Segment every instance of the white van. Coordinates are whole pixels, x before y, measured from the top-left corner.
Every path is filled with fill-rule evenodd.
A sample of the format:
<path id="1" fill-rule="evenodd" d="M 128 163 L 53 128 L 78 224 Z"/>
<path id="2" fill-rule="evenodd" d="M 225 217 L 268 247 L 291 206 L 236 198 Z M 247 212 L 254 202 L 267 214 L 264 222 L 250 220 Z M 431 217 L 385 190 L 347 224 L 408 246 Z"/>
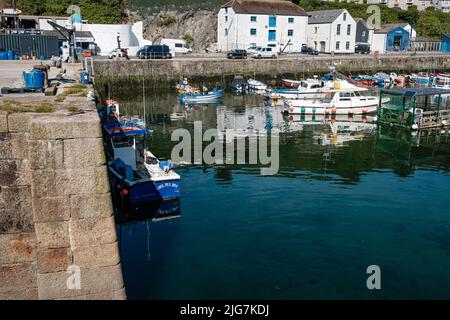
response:
<path id="1" fill-rule="evenodd" d="M 161 41 L 161 45 L 166 45 L 170 48 L 169 49 L 173 56 L 177 53 L 186 54 L 192 53 L 192 49 L 187 45 L 186 41 L 185 41 L 181 39 L 162 39 Z"/>

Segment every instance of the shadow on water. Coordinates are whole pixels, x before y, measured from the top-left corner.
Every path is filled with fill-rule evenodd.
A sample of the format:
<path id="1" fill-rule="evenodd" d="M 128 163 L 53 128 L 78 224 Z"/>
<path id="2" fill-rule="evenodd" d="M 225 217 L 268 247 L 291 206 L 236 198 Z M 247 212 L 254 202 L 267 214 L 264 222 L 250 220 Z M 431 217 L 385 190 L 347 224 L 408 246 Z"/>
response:
<path id="1" fill-rule="evenodd" d="M 248 139 L 258 137 L 263 128 L 279 138 L 280 167 L 277 176 L 261 177 L 259 164 L 203 164 L 180 166 L 176 169 L 182 178 L 182 201 L 165 207 L 155 205 L 136 214 L 120 215 L 119 231 L 124 275 L 128 298 L 175 299 L 220 298 L 436 298 L 450 298 L 448 291 L 432 283 L 450 286 L 450 276 L 443 273 L 442 266 L 449 264 L 448 245 L 442 225 L 448 219 L 446 215 L 449 189 L 450 137 L 448 130 L 421 131 L 415 134 L 388 127 L 376 127 L 371 117 L 333 117 L 283 116 L 283 107 L 267 104 L 260 96 L 252 95 L 236 97 L 226 93 L 219 105 L 186 107 L 179 104 L 176 94 L 169 92 L 148 92 L 146 96 L 146 123 L 154 132 L 150 145 L 152 152 L 161 159 L 171 159 L 171 150 L 179 141 L 171 141 L 171 134 L 178 128 L 186 129 L 193 135 L 194 121 L 202 121 L 203 130 L 214 129 L 223 134 L 231 128 L 245 143 L 245 154 L 248 158 Z M 132 115 L 143 115 L 143 101 L 139 91 L 117 88 L 114 98 L 120 102 L 122 112 Z M 385 281 L 390 284 L 382 292 L 376 294 L 365 289 L 365 267 L 375 263 L 381 265 Z M 177 218 L 156 221 L 157 215 Z"/>

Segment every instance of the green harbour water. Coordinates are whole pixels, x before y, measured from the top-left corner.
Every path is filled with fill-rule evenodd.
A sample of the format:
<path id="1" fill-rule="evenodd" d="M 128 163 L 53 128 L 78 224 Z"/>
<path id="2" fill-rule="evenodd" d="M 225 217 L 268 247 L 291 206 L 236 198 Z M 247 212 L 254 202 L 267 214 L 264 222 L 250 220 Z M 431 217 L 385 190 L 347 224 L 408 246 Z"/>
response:
<path id="1" fill-rule="evenodd" d="M 288 299 L 433 299 L 450 298 L 450 136 L 447 130 L 422 132 L 415 136 L 389 128 L 378 128 L 366 118 L 338 119 L 334 122 L 282 116 L 282 107 L 265 105 L 263 99 L 257 96 L 235 97 L 227 93 L 220 105 L 187 109 L 179 105 L 176 93 L 148 93 L 146 97 L 146 119 L 148 128 L 155 130 L 150 146 L 153 153 L 161 159 L 169 159 L 175 142 L 171 142 L 171 133 L 178 128 L 186 128 L 192 132 L 194 121 L 202 121 L 204 129 L 240 129 L 242 137 L 264 127 L 279 136 L 280 173 L 273 176 L 261 176 L 258 165 L 235 164 L 179 166 L 176 171 L 183 177 L 179 217 L 160 221 L 139 221 L 118 225 L 122 265 L 128 299 Z M 142 89 L 116 88 L 112 97 L 120 102 L 122 113 L 143 115 Z M 368 290 L 366 268 L 377 264 L 381 270 L 381 290 Z M 336 133 L 339 126 L 348 128 Z"/>

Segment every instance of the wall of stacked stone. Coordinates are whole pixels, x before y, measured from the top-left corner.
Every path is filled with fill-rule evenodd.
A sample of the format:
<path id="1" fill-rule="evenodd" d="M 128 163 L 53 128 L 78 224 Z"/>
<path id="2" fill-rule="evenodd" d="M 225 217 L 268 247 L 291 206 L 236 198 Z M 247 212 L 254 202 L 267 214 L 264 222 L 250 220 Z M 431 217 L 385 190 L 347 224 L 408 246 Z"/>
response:
<path id="1" fill-rule="evenodd" d="M 126 299 L 123 281 L 106 165 L 99 119 L 93 106 L 92 111 L 81 114 L 62 114 L 0 113 L 0 299 Z"/>

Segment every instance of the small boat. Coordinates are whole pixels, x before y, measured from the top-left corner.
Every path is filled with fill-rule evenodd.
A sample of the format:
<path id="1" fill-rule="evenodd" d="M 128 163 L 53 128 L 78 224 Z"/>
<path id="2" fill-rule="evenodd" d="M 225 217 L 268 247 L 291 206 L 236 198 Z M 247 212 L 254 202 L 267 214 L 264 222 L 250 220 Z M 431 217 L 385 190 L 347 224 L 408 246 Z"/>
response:
<path id="1" fill-rule="evenodd" d="M 233 80 L 230 87 L 233 92 L 233 93 L 237 94 L 244 93 L 246 90 L 247 92 L 248 86 L 247 81 L 245 81 L 244 77 L 240 76 L 235 76 L 233 79 Z"/>
<path id="2" fill-rule="evenodd" d="M 282 79 L 282 85 L 286 88 L 298 88 L 301 82 L 300 80 L 294 80 L 286 79 Z"/>
<path id="3" fill-rule="evenodd" d="M 278 99 L 303 99 L 320 98 L 324 97 L 324 90 L 330 85 L 330 81 L 325 81 L 314 79 L 301 80 L 298 88 L 294 89 L 278 89 L 266 90 L 265 96 L 273 100 Z"/>
<path id="4" fill-rule="evenodd" d="M 313 99 L 305 99 L 289 100 L 285 101 L 286 111 L 290 114 L 367 114 L 376 112 L 379 102 L 379 98 L 375 96 L 367 96 L 361 95 L 361 92 L 367 91 L 369 89 L 358 87 L 346 81 L 336 81 L 333 89 L 324 90 L 325 98 Z"/>
<path id="5" fill-rule="evenodd" d="M 222 96 L 224 91 L 223 89 L 216 89 L 214 90 L 206 93 L 188 94 L 181 94 L 180 97 L 180 102 L 183 103 L 189 104 L 200 103 L 206 103 L 215 101 L 219 100 Z"/>
<path id="6" fill-rule="evenodd" d="M 428 85 L 430 82 L 430 76 L 428 73 L 424 72 L 420 72 L 416 73 L 411 73 L 409 76 L 409 77 L 413 83 L 413 84 L 418 85 Z"/>
<path id="7" fill-rule="evenodd" d="M 153 132 L 132 122 L 122 122 L 120 123 L 106 124 L 102 127 L 105 134 L 105 142 L 108 159 L 108 169 L 113 190 L 122 204 L 130 205 L 134 205 L 151 201 L 173 199 L 180 197 L 180 176 L 173 170 L 171 161 L 160 161 L 145 147 L 146 137 Z"/>
<path id="8" fill-rule="evenodd" d="M 103 107 L 97 112 L 99 112 L 99 116 L 103 124 L 104 123 L 117 123 L 121 121 L 120 114 L 119 105 L 117 101 L 112 99 L 104 99 L 103 102 Z"/>
<path id="9" fill-rule="evenodd" d="M 254 90 L 265 90 L 267 89 L 267 85 L 257 80 L 253 79 L 249 79 L 248 81 L 247 79 L 248 88 Z"/>
<path id="10" fill-rule="evenodd" d="M 431 82 L 433 88 L 442 89 L 450 89 L 450 75 L 438 75 L 434 77 L 433 78 Z"/>

